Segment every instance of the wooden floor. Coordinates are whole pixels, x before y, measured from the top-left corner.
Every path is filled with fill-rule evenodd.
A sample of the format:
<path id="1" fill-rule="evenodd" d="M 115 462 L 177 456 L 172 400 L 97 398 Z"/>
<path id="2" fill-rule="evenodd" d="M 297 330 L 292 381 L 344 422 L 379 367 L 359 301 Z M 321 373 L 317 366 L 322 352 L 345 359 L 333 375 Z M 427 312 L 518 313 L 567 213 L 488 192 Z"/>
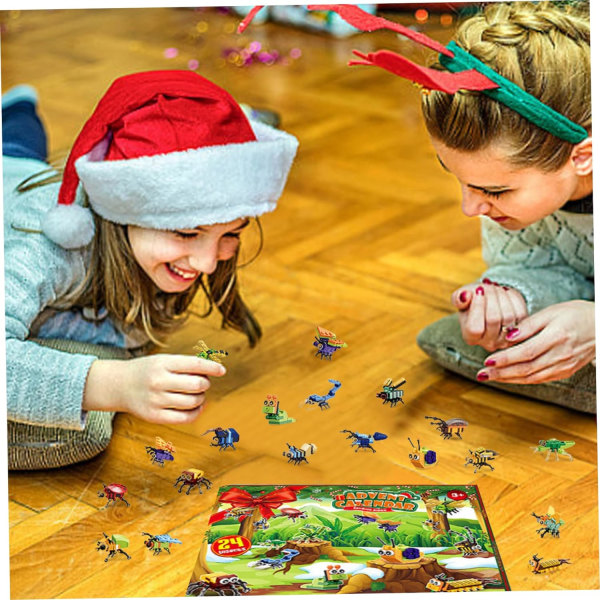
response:
<path id="1" fill-rule="evenodd" d="M 598 537 L 596 420 L 592 417 L 491 390 L 443 371 L 418 349 L 414 337 L 423 326 L 450 312 L 450 292 L 483 272 L 477 222 L 460 215 L 458 184 L 438 166 L 419 116 L 417 88 L 376 68 L 346 67 L 352 49 L 400 48 L 412 59 L 423 63 L 430 54 L 389 33 L 365 34 L 345 41 L 277 25 L 253 26 L 242 39 L 232 33 L 238 19 L 215 12 L 163 8 L 151 9 L 2 12 L 2 89 L 23 81 L 37 86 L 54 156 L 66 151 L 99 97 L 116 76 L 139 70 L 186 68 L 189 60 L 199 60 L 199 72 L 226 88 L 239 101 L 280 111 L 283 128 L 300 138 L 300 150 L 278 210 L 263 219 L 266 241 L 261 257 L 241 274 L 246 297 L 264 328 L 264 340 L 251 352 L 240 334 L 220 331 L 218 319 L 193 319 L 170 341 L 169 352 L 191 353 L 197 338 L 229 351 L 227 376 L 213 384 L 207 409 L 195 425 L 173 428 L 150 425 L 124 414 L 116 417 L 114 439 L 106 452 L 90 462 L 57 471 L 9 474 L 11 598 L 47 598 L 183 596 L 196 558 L 206 520 L 220 484 L 281 483 L 477 483 L 513 590 L 569 590 L 598 588 Z M 284 55 L 301 48 L 302 56 L 290 63 L 239 68 L 221 58 L 223 49 L 256 40 Z M 132 559 L 104 563 L 94 546 L 102 531 L 129 536 Z M 349 344 L 329 362 L 315 359 L 312 344 L 316 324 L 331 329 Z M 203 468 L 215 487 L 203 495 L 179 495 L 172 483 L 187 467 Z M 551 438 L 574 440 L 573 462 L 547 462 L 530 450 L 537 440 Z M 462 417 L 470 422 L 464 441 L 440 439 L 423 416 Z M 408 463 L 408 436 L 438 450 L 440 464 L 422 475 Z M 531 512 L 545 511 L 551 503 L 566 521 L 559 539 L 539 539 Z M 462 465 L 469 448 L 483 445 L 500 452 L 495 471 L 475 475 Z M 375 454 L 354 454 L 340 429 L 388 433 Z M 374 397 L 387 377 L 405 377 L 406 406 L 385 407 Z M 201 433 L 216 426 L 234 427 L 242 434 L 237 451 L 218 452 Z M 162 469 L 150 464 L 144 449 L 158 434 L 176 445 L 176 460 Z M 266 394 L 276 394 L 296 424 L 269 428 L 260 410 Z M 153 556 L 143 545 L 142 531 L 170 534 L 184 542 L 169 555 Z M 319 450 L 307 466 L 289 466 L 281 455 L 286 443 L 314 442 Z M 126 484 L 131 507 L 102 510 L 101 481 Z M 546 558 L 570 558 L 572 564 L 549 576 L 532 576 L 527 561 L 535 553 Z M 302 405 L 308 394 L 328 392 L 330 377 L 344 384 L 326 412 Z M 452 35 L 434 16 L 424 31 L 443 42 Z M 177 48 L 179 56 L 168 60 L 163 53 L 169 47 Z M 415 26 L 412 15 L 394 17 Z"/>

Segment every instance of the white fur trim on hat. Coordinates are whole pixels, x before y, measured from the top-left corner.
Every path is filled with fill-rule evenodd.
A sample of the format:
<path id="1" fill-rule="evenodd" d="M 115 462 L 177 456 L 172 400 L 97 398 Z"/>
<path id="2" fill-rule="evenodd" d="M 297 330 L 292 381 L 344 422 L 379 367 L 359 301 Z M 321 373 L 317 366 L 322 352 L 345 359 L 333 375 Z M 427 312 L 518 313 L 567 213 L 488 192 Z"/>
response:
<path id="1" fill-rule="evenodd" d="M 51 240 L 62 247 L 68 249 L 73 249 L 86 246 L 92 241 L 94 234 L 94 224 L 93 217 L 90 210 L 77 204 L 72 204 L 68 205 L 58 204 L 46 213 L 42 228 L 43 233 Z"/>
<path id="2" fill-rule="evenodd" d="M 298 144 L 294 136 L 260 123 L 251 122 L 257 141 L 220 145 L 125 160 L 105 161 L 95 158 L 98 154 L 93 151 L 79 158 L 75 164 L 78 175 L 88 195 L 91 206 L 102 217 L 113 222 L 157 229 L 178 229 L 229 222 L 241 217 L 257 216 L 273 210 L 283 190 Z"/>

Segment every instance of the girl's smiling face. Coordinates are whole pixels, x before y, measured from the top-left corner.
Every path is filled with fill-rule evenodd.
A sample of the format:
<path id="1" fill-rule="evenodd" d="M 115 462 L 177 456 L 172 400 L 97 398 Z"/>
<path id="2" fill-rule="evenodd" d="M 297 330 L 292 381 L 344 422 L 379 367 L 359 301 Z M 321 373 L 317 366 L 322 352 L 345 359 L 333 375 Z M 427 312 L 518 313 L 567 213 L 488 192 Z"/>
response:
<path id="1" fill-rule="evenodd" d="M 463 213 L 467 216 L 487 216 L 509 230 L 520 230 L 559 210 L 567 201 L 584 197 L 592 192 L 591 157 L 591 141 L 589 137 L 589 153 L 582 157 L 576 150 L 587 143 L 587 139 L 576 146 L 570 159 L 564 166 L 555 171 L 547 172 L 535 167 L 517 168 L 509 162 L 507 152 L 499 145 L 492 145 L 476 152 L 468 152 L 450 148 L 438 139 L 430 138 L 442 167 L 457 178 L 461 187 Z"/>
<path id="2" fill-rule="evenodd" d="M 228 260 L 234 256 L 238 248 L 241 231 L 249 224 L 249 220 L 241 218 L 227 223 L 198 227 L 194 229 L 181 229 L 172 231 L 148 229 L 130 225 L 127 229 L 129 241 L 135 258 L 142 269 L 160 290 L 169 293 L 179 293 L 188 289 L 203 273 L 209 274 L 215 271 L 218 261 Z"/>

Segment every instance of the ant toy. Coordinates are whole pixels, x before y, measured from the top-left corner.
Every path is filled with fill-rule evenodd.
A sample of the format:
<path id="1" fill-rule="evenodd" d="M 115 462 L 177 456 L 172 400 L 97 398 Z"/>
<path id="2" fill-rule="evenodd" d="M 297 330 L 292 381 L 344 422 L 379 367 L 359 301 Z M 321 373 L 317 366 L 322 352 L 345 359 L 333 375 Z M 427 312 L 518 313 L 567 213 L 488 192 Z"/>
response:
<path id="1" fill-rule="evenodd" d="M 231 428 L 224 429 L 224 428 L 217 427 L 217 428 L 207 430 L 207 431 L 201 435 L 205 435 L 210 432 L 214 432 L 213 441 L 217 443 L 211 443 L 211 446 L 218 447 L 220 451 L 229 448 L 236 449 L 234 443 L 239 442 L 239 434 L 235 429 Z"/>
<path id="2" fill-rule="evenodd" d="M 306 399 L 305 404 L 310 404 L 308 405 L 317 404 L 321 409 L 321 410 L 330 408 L 328 401 L 334 397 L 337 391 L 342 384 L 338 380 L 329 379 L 328 381 L 334 385 L 326 395 L 320 395 L 312 394 Z"/>
<path id="3" fill-rule="evenodd" d="M 386 434 L 375 432 L 372 436 L 368 434 L 363 434 L 349 430 L 342 430 L 341 433 L 347 433 L 349 434 L 346 439 L 353 439 L 351 446 L 356 446 L 355 451 L 356 453 L 360 449 L 371 449 L 373 453 L 377 451 L 370 445 L 375 441 L 385 440 L 388 436 Z"/>

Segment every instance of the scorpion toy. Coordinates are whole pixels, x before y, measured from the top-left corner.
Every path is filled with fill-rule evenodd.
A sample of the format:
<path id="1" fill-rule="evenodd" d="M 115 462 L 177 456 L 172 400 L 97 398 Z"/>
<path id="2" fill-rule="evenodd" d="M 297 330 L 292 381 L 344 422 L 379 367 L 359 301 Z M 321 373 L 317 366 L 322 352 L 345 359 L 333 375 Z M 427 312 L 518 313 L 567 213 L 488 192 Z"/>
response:
<path id="1" fill-rule="evenodd" d="M 494 460 L 498 453 L 495 451 L 482 448 L 477 448 L 474 452 L 469 449 L 470 456 L 466 457 L 466 461 L 464 466 L 473 465 L 475 474 L 483 467 L 488 467 L 491 471 L 495 470 L 493 466 L 489 464 L 489 461 Z"/>
<path id="2" fill-rule="evenodd" d="M 292 560 L 296 556 L 300 554 L 299 550 L 291 549 L 284 549 L 280 552 L 284 555 L 279 558 L 262 558 L 257 561 L 247 563 L 249 567 L 254 567 L 258 569 L 265 569 L 270 568 L 275 569 L 284 567 L 286 563 Z"/>
<path id="3" fill-rule="evenodd" d="M 403 390 L 397 389 L 407 382 L 403 377 L 395 386 L 392 379 L 388 378 L 383 385 L 383 390 L 375 395 L 377 397 L 383 399 L 383 405 L 389 402 L 391 407 L 395 407 L 399 401 L 404 405 L 403 396 Z"/>
<path id="4" fill-rule="evenodd" d="M 321 409 L 321 410 L 330 408 L 328 401 L 334 397 L 338 389 L 342 385 L 340 381 L 329 379 L 328 381 L 334 385 L 326 395 L 322 395 L 312 394 L 306 399 L 305 404 L 313 405 L 314 404 L 318 405 Z"/>
<path id="5" fill-rule="evenodd" d="M 125 555 L 128 561 L 132 558 L 122 549 L 128 547 L 130 541 L 125 536 L 118 534 L 113 534 L 110 539 L 103 531 L 104 540 L 97 540 L 96 551 L 105 551 L 109 553 L 104 560 L 105 562 L 114 557 L 119 553 Z"/>
<path id="6" fill-rule="evenodd" d="M 317 336 L 315 336 L 315 342 L 312 344 L 319 349 L 314 356 L 320 356 L 321 359 L 325 358 L 330 360 L 335 351 L 341 348 L 347 347 L 346 343 L 337 339 L 334 333 L 321 327 L 317 327 Z"/>
<path id="7" fill-rule="evenodd" d="M 388 436 L 382 433 L 376 432 L 372 435 L 353 432 L 350 430 L 342 430 L 341 433 L 347 433 L 349 434 L 346 439 L 352 439 L 351 447 L 356 445 L 355 451 L 356 453 L 360 449 L 371 449 L 373 453 L 377 451 L 370 445 L 375 441 L 385 440 Z"/>
<path id="8" fill-rule="evenodd" d="M 219 447 L 219 451 L 229 448 L 236 449 L 234 443 L 239 442 L 239 434 L 235 429 L 231 428 L 224 429 L 226 428 L 217 427 L 217 428 L 207 430 L 207 431 L 201 435 L 205 435 L 210 432 L 214 432 L 213 441 L 210 446 Z"/>
<path id="9" fill-rule="evenodd" d="M 543 515 L 537 515 L 533 512 L 531 513 L 542 527 L 536 530 L 536 533 L 540 534 L 541 538 L 548 533 L 550 533 L 552 537 L 559 538 L 560 536 L 560 527 L 564 524 L 563 520 L 558 518 L 558 515 L 555 514 L 553 508 L 549 507 L 548 513 Z"/>
<path id="10" fill-rule="evenodd" d="M 186 596 L 205 596 L 207 591 L 209 591 L 220 596 L 227 596 L 225 595 L 238 596 L 250 592 L 250 589 L 245 581 L 239 579 L 236 575 L 218 572 L 216 573 L 209 573 L 201 575 L 198 581 L 191 582 L 186 591 Z"/>
<path id="11" fill-rule="evenodd" d="M 306 458 L 307 453 L 313 454 L 316 453 L 317 448 L 314 444 L 308 443 L 303 444 L 300 448 L 298 448 L 288 443 L 286 443 L 289 449 L 286 453 L 286 451 L 283 452 L 283 456 L 288 458 L 288 463 L 292 462 L 292 464 L 297 465 L 301 464 L 303 462 L 309 463 Z"/>
<path id="12" fill-rule="evenodd" d="M 559 455 L 566 456 L 572 461 L 573 457 L 568 453 L 565 450 L 575 445 L 575 441 L 561 441 L 555 438 L 552 438 L 548 440 L 540 440 L 538 446 L 530 447 L 536 452 L 547 452 L 546 456 L 546 460 L 548 460 L 551 454 L 555 454 L 557 462 L 559 459 Z"/>
<path id="13" fill-rule="evenodd" d="M 144 545 L 156 555 L 160 554 L 163 550 L 170 554 L 170 544 L 183 544 L 180 540 L 172 538 L 168 534 L 152 535 L 146 532 L 142 532 L 142 536 L 147 536 L 150 538 L 144 541 Z"/>
<path id="14" fill-rule="evenodd" d="M 455 418 L 445 421 L 437 417 L 427 416 L 424 418 L 431 420 L 431 425 L 434 425 L 444 439 L 450 439 L 454 433 L 459 439 L 462 439 L 461 434 L 469 423 L 463 419 Z"/>

